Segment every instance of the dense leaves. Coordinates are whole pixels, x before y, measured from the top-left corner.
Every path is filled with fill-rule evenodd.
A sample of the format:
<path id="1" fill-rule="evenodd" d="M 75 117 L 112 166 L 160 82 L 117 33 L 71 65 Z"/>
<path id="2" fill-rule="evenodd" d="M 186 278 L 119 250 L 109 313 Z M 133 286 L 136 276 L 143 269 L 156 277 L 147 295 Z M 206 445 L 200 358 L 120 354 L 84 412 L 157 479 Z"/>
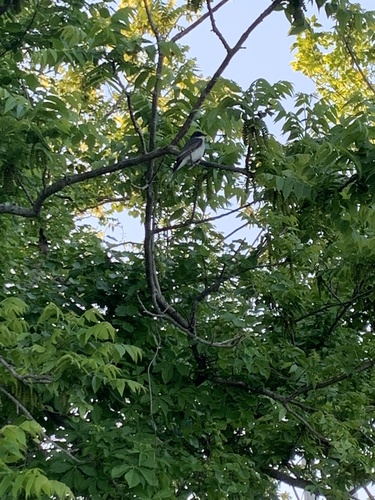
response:
<path id="1" fill-rule="evenodd" d="M 370 64 L 372 16 L 342 1 L 316 3 L 336 20 L 336 33 L 319 35 L 307 30 L 299 39 L 298 65 L 311 76 L 318 72 L 322 100 L 294 93 L 290 83 L 256 80 L 245 90 L 221 75 L 251 33 L 265 17 L 283 9 L 296 32 L 315 25 L 305 20 L 306 2 L 273 1 L 230 48 L 215 22 L 215 12 L 227 2 L 189 2 L 186 7 L 171 1 L 128 1 L 117 6 L 109 2 L 4 2 L 0 10 L 0 212 L 1 216 L 0 379 L 0 498 L 82 498 L 99 499 L 276 498 L 279 480 L 336 499 L 347 499 L 351 488 L 368 484 L 373 479 L 375 434 L 373 430 L 375 285 L 374 146 L 373 103 L 357 97 L 362 84 L 370 93 L 370 71 L 347 72 L 342 59 L 340 85 L 348 85 L 349 107 L 326 86 L 332 81 L 326 69 L 335 62 L 346 20 L 352 22 L 351 36 L 358 64 Z M 187 31 L 207 21 L 225 49 L 224 60 L 212 78 L 202 77 L 183 42 Z M 178 148 L 192 131 L 200 129 L 211 138 L 202 164 L 170 174 Z M 124 212 L 138 219 L 145 244 L 102 237 L 105 226 L 118 227 Z M 320 53 L 317 38 L 325 49 L 337 44 L 325 67 L 310 60 Z M 283 141 L 272 136 L 272 119 L 282 124 Z M 225 235 L 215 225 L 226 216 L 230 222 Z M 90 214 L 97 218 L 95 229 L 83 219 Z M 294 108 L 287 112 L 284 99 L 294 97 Z M 248 232 L 236 240 L 238 227 Z"/>

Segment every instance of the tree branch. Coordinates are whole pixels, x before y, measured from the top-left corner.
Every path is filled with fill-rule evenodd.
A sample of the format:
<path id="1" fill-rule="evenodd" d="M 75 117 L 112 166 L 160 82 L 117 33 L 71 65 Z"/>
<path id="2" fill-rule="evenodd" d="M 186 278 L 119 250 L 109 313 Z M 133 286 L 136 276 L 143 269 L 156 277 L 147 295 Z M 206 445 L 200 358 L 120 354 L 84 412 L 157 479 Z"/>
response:
<path id="1" fill-rule="evenodd" d="M 164 226 L 159 228 L 154 228 L 154 234 L 158 234 L 163 232 L 170 231 L 193 225 L 203 224 L 208 222 L 212 222 L 228 216 L 238 212 L 251 206 L 256 202 L 253 201 L 237 208 L 216 216 L 193 220 L 188 220 L 179 224 L 172 225 L 168 226 Z"/>
<path id="2" fill-rule="evenodd" d="M 355 286 L 352 295 L 350 299 L 347 303 L 341 303 L 341 310 L 337 311 L 336 317 L 332 324 L 329 328 L 325 338 L 329 338 L 334 330 L 346 313 L 351 306 L 358 298 L 363 292 L 361 292 L 366 283 L 367 279 L 364 278 Z M 364 293 L 367 294 L 369 293 L 367 289 Z M 367 270 L 370 271 L 370 269 Z"/>
<path id="3" fill-rule="evenodd" d="M 209 168 L 212 168 L 225 171 L 236 172 L 247 176 L 248 174 L 246 170 L 246 169 L 240 167 L 236 167 L 220 164 L 214 162 L 210 162 L 205 160 L 201 160 L 198 165 L 202 165 Z"/>
<path id="4" fill-rule="evenodd" d="M 184 136 L 189 128 L 195 116 L 208 96 L 222 74 L 238 51 L 242 48 L 243 44 L 255 28 L 260 25 L 263 20 L 269 15 L 281 4 L 283 0 L 274 0 L 258 17 L 240 37 L 235 45 L 229 51 L 218 68 L 201 93 L 194 106 L 190 112 L 184 123 L 175 137 L 172 142 L 173 145 L 177 144 Z"/>
<path id="5" fill-rule="evenodd" d="M 154 307 L 157 314 L 173 323 L 177 328 L 186 333 L 189 337 L 199 341 L 195 328 L 195 325 L 188 321 L 166 300 L 161 291 L 155 263 L 154 238 L 154 200 L 153 185 L 154 171 L 152 158 L 150 159 L 148 168 L 147 179 L 148 182 L 145 221 L 145 239 L 144 246 L 146 266 L 146 276 Z M 272 4 L 257 18 L 238 40 L 235 46 L 230 50 L 220 66 L 215 73 L 202 92 L 195 105 L 188 116 L 183 126 L 170 145 L 176 144 L 184 135 L 197 112 L 216 83 L 219 77 L 250 34 L 283 0 L 274 0 Z M 146 0 L 143 0 L 150 25 L 157 41 L 159 56 L 157 65 L 156 80 L 153 92 L 152 108 L 150 130 L 150 151 L 152 151 L 155 145 L 156 122 L 157 116 L 157 109 L 159 93 L 159 86 L 163 64 L 163 58 L 160 46 L 160 36 L 157 27 L 153 21 L 151 13 Z M 239 340 L 237 338 L 225 341 L 225 345 L 231 345 Z M 205 340 L 204 343 L 208 345 L 213 345 L 213 343 Z"/>
<path id="6" fill-rule="evenodd" d="M 8 43 L 8 47 L 5 47 L 5 44 L 1 44 L 4 46 L 4 50 L 0 53 L 0 58 L 4 56 L 5 54 L 11 50 L 15 50 L 21 43 L 30 29 L 31 29 L 37 14 L 39 10 L 39 1 L 36 6 L 28 24 L 23 32 L 19 37 L 18 39 L 14 39 L 9 45 Z M 4 12 L 0 13 L 1 16 L 6 10 Z M 10 0 L 10 3 L 12 3 L 12 0 Z"/>
<path id="7" fill-rule="evenodd" d="M 207 285 L 204 290 L 195 297 L 192 303 L 190 315 L 190 320 L 189 320 L 191 324 L 195 324 L 196 320 L 196 314 L 199 304 L 207 297 L 211 294 L 217 292 L 222 284 L 231 277 L 224 274 L 227 268 L 227 263 L 224 263 L 222 269 L 217 277 L 211 285 Z M 231 259 L 235 258 L 236 255 L 240 252 L 243 242 L 241 242 L 235 252 L 231 255 Z"/>
<path id="8" fill-rule="evenodd" d="M 30 381 L 34 381 L 36 383 L 42 383 L 44 384 L 52 382 L 52 378 L 46 375 L 35 375 L 31 374 L 21 375 L 1 356 L 0 357 L 0 364 L 4 366 L 11 374 L 14 377 L 18 380 L 22 382 Z"/>
<path id="9" fill-rule="evenodd" d="M 84 208 L 76 208 L 77 212 L 82 214 L 88 211 L 89 210 L 93 210 L 101 206 L 105 205 L 109 203 L 124 203 L 130 200 L 124 196 L 120 196 L 122 197 L 102 197 L 98 198 L 94 204 L 92 205 L 85 206 Z"/>
<path id="10" fill-rule="evenodd" d="M 232 347 L 238 343 L 242 337 L 238 336 L 234 338 L 219 342 L 212 341 L 205 339 L 201 338 L 191 329 L 189 324 L 186 321 L 187 328 L 182 327 L 180 320 L 176 321 L 170 314 L 166 314 L 162 312 L 158 313 L 153 312 L 148 310 L 144 305 L 139 297 L 137 297 L 142 307 L 144 313 L 154 318 L 158 318 L 167 321 L 175 326 L 179 330 L 186 334 L 188 337 L 197 342 L 210 347 L 221 348 L 225 348 Z"/>
<path id="11" fill-rule="evenodd" d="M 142 164 L 153 159 L 163 156 L 169 153 L 176 155 L 175 147 L 171 146 L 167 146 L 155 150 L 148 153 L 137 156 L 106 166 L 93 170 L 73 175 L 65 176 L 44 189 L 38 196 L 32 207 L 24 207 L 11 203 L 6 203 L 0 204 L 0 214 L 11 214 L 30 218 L 39 216 L 44 203 L 48 198 L 67 187 L 87 180 Z"/>
<path id="12" fill-rule="evenodd" d="M 153 306 L 158 314 L 164 314 L 168 306 L 160 306 L 159 299 L 162 296 L 156 270 L 155 257 L 154 225 L 155 221 L 154 215 L 155 207 L 153 183 L 154 177 L 154 159 L 152 158 L 148 161 L 147 174 L 147 186 L 146 197 L 145 220 L 144 226 L 145 230 L 144 249 L 145 259 L 146 277 L 149 289 L 151 294 Z M 158 107 L 162 69 L 163 71 L 164 57 L 160 45 L 161 37 L 152 17 L 150 9 L 147 0 L 143 0 L 149 23 L 156 39 L 158 51 L 158 56 L 155 82 L 152 94 L 152 98 L 149 147 L 150 151 L 154 151 L 155 145 Z"/>
<path id="13" fill-rule="evenodd" d="M 142 148 L 143 153 L 146 154 L 147 152 L 147 148 L 145 139 L 141 129 L 138 124 L 135 117 L 133 108 L 131 100 L 131 94 L 127 91 L 124 89 L 127 101 L 128 108 L 130 117 L 134 128 L 140 140 Z"/>
<path id="14" fill-rule="evenodd" d="M 262 468 L 262 472 L 272 478 L 285 483 L 291 486 L 300 488 L 305 489 L 309 488 L 309 490 L 313 493 L 315 492 L 310 488 L 316 485 L 312 482 L 301 478 L 293 478 L 288 474 L 281 471 L 269 468 Z M 322 493 L 317 488 L 315 493 Z"/>
<path id="15" fill-rule="evenodd" d="M 144 5 L 149 23 L 155 37 L 157 43 L 158 53 L 157 67 L 156 69 L 155 82 L 152 94 L 151 119 L 150 124 L 150 131 L 149 148 L 152 152 L 155 148 L 155 142 L 157 126 L 158 107 L 161 83 L 161 80 L 164 63 L 164 56 L 160 45 L 162 40 L 157 26 L 153 19 L 150 8 L 148 4 L 148 0 L 143 0 Z M 150 165 L 152 162 L 150 159 Z M 153 176 L 151 176 L 152 181 Z"/>
<path id="16" fill-rule="evenodd" d="M 284 405 L 284 406 L 286 410 L 304 425 L 319 441 L 327 446 L 331 446 L 330 440 L 326 438 L 312 427 L 307 420 L 294 410 L 287 404 Z"/>
<path id="17" fill-rule="evenodd" d="M 338 375 L 327 380 L 319 383 L 313 384 L 308 384 L 302 387 L 294 392 L 289 396 L 290 400 L 294 399 L 297 396 L 306 393 L 310 391 L 324 388 L 335 384 L 351 377 L 362 372 L 372 368 L 375 366 L 375 360 L 368 360 L 363 363 L 355 368 L 351 373 Z"/>
<path id="18" fill-rule="evenodd" d="M 224 237 L 224 240 L 228 239 L 234 235 L 237 232 L 244 228 L 250 224 L 250 222 L 246 222 L 232 231 Z"/>
<path id="19" fill-rule="evenodd" d="M 345 36 L 343 36 L 343 40 L 346 47 L 351 57 L 353 62 L 361 76 L 363 80 L 372 93 L 375 94 L 375 88 L 369 80 L 365 74 L 360 64 L 359 63 L 355 53 L 353 49 Z"/>
<path id="20" fill-rule="evenodd" d="M 145 216 L 145 234 L 144 249 L 145 257 L 146 277 L 152 300 L 153 305 L 158 316 L 169 321 L 191 338 L 206 345 L 218 347 L 225 347 L 233 345 L 234 339 L 218 343 L 199 338 L 195 330 L 189 323 L 175 308 L 170 305 L 162 294 L 157 273 L 155 261 L 154 222 L 154 193 L 153 189 L 154 169 L 154 158 L 150 158 L 148 162 L 147 177 L 147 184 L 148 182 Z M 158 58 L 155 85 L 153 91 L 151 117 L 149 150 L 153 151 L 155 144 L 157 122 L 158 104 L 164 57 L 160 46 L 161 38 L 156 25 L 153 20 L 147 1 L 143 0 L 149 23 L 157 41 L 158 49 Z"/>
<path id="21" fill-rule="evenodd" d="M 291 396 L 285 396 L 270 390 L 264 387 L 252 387 L 245 383 L 241 381 L 232 379 L 226 379 L 219 377 L 213 377 L 209 379 L 221 385 L 225 385 L 239 388 L 244 390 L 250 393 L 262 395 L 270 398 L 281 403 L 289 413 L 290 413 L 297 419 L 301 422 L 323 443 L 330 446 L 329 440 L 323 436 L 318 432 L 300 415 L 288 406 L 291 404 L 298 406 L 300 406 L 299 402 L 293 399 L 296 394 L 294 394 Z"/>
<path id="22" fill-rule="evenodd" d="M 35 419 L 32 415 L 23 404 L 10 393 L 0 385 L 0 391 L 9 399 L 14 403 L 17 408 L 24 414 L 27 419 L 36 423 L 40 428 L 40 435 L 55 448 L 67 455 L 70 459 L 78 463 L 81 463 L 81 461 L 75 457 L 67 450 L 61 447 L 58 443 L 45 433 L 39 423 Z M 41 450 L 45 453 L 45 448 Z"/>
<path id="23" fill-rule="evenodd" d="M 217 36 L 223 45 L 228 54 L 229 53 L 231 49 L 225 38 L 217 27 L 216 23 L 211 6 L 211 0 L 206 0 L 207 8 L 209 13 L 211 24 L 212 30 Z"/>
<path id="24" fill-rule="evenodd" d="M 192 31 L 199 25 L 208 18 L 210 14 L 208 12 L 203 15 L 196 21 L 190 25 L 185 29 L 171 38 L 171 42 L 175 43 L 180 39 L 185 36 L 190 32 Z M 222 6 L 226 4 L 229 0 L 222 0 L 222 1 L 218 3 L 215 7 L 211 8 L 213 13 L 220 9 Z"/>
<path id="25" fill-rule="evenodd" d="M 373 289 L 370 289 L 355 296 L 345 301 L 343 301 L 339 300 L 339 302 L 327 304 L 318 309 L 315 310 L 311 312 L 309 312 L 299 317 L 295 320 L 296 323 L 301 321 L 307 318 L 314 316 L 323 312 L 328 309 L 336 307 L 345 307 L 353 305 L 353 304 L 356 300 L 360 298 L 365 297 L 373 293 Z"/>

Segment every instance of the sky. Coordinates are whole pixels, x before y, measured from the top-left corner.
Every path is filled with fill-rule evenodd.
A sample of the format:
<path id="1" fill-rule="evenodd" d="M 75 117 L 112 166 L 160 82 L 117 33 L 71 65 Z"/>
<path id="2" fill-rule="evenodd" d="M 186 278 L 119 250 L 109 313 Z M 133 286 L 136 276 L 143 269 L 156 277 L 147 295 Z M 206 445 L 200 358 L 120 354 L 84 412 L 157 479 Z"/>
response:
<path id="1" fill-rule="evenodd" d="M 247 89 L 253 81 L 259 78 L 264 78 L 272 83 L 282 80 L 287 80 L 293 82 L 295 91 L 313 93 L 315 89 L 313 83 L 306 77 L 294 71 L 290 64 L 293 58 L 290 48 L 296 37 L 288 36 L 289 24 L 283 12 L 274 12 L 251 34 L 244 46 L 230 63 L 223 76 L 237 82 L 242 88 Z M 234 44 L 239 33 L 243 32 L 270 3 L 266 0 L 232 0 L 215 14 L 216 24 L 227 40 L 230 45 Z M 190 46 L 190 55 L 196 58 L 198 67 L 204 76 L 209 77 L 218 67 L 225 55 L 223 46 L 211 29 L 210 22 L 207 20 L 194 31 L 182 39 L 181 43 Z M 125 215 L 121 219 L 121 223 L 113 233 L 107 229 L 106 236 L 114 236 L 121 241 L 134 241 L 141 242 L 143 238 L 143 230 L 138 221 Z M 329 28 L 331 21 L 327 20 L 323 8 L 320 13 L 307 2 L 308 6 L 307 16 L 316 15 L 325 28 Z M 240 225 L 240 222 L 224 218 L 218 227 L 226 234 L 233 230 L 234 224 Z M 358 0 L 362 7 L 368 10 L 375 9 L 375 0 Z M 287 491 L 294 499 L 299 498 L 285 485 L 281 485 L 280 491 Z M 234 236 L 249 238 L 249 229 L 245 229 Z M 367 496 L 364 492 L 358 494 L 358 498 L 366 500 Z M 302 493 L 300 489 L 297 493 L 302 500 Z M 375 494 L 375 487 L 370 491 Z"/>

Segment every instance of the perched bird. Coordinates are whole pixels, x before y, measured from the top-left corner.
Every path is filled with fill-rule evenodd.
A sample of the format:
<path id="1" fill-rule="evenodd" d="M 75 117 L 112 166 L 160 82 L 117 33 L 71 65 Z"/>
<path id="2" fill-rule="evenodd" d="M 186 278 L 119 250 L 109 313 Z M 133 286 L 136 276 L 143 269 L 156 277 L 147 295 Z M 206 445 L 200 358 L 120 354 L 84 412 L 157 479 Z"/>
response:
<path id="1" fill-rule="evenodd" d="M 186 165 L 191 165 L 195 164 L 199 162 L 203 156 L 205 151 L 205 139 L 206 135 L 200 131 L 196 131 L 198 132 L 194 132 L 183 148 L 181 150 L 178 156 L 175 164 L 173 168 L 173 173 Z"/>

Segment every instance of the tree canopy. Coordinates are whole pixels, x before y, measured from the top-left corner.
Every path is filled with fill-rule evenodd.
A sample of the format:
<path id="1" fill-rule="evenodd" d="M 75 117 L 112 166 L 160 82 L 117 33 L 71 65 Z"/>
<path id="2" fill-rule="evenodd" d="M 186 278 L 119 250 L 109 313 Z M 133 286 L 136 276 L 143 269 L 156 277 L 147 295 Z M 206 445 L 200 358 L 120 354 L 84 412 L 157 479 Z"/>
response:
<path id="1" fill-rule="evenodd" d="M 310 4 L 301 0 L 264 0 L 264 11 L 255 19 L 249 2 L 249 25 L 231 46 L 221 32 L 215 16 L 229 1 L 128 0 L 118 4 L 102 1 L 3 0 L 0 9 L 0 214 L 1 231 L 0 360 L 0 497 L 6 500 L 19 498 L 156 499 L 277 499 L 279 481 L 337 500 L 350 498 L 352 492 L 374 480 L 375 316 L 375 168 L 373 104 L 374 14 L 344 0 L 312 2 L 336 25 L 331 33 L 321 31 L 316 18 L 306 18 Z M 290 82 L 259 79 L 244 89 L 222 74 L 267 16 L 284 16 L 291 22 L 291 33 L 298 34 L 295 67 L 317 81 L 318 98 L 294 92 Z M 213 76 L 203 76 L 184 41 L 201 23 L 207 23 L 223 45 L 224 56 Z M 119 219 L 123 211 L 140 220 L 145 242 L 104 241 L 98 229 L 77 220 L 84 215 L 95 215 L 103 226 Z M 202 163 L 171 173 L 179 149 L 195 130 L 202 130 L 211 138 Z M 215 225 L 223 217 L 231 217 L 233 231 L 224 235 Z M 271 134 L 272 121 L 282 123 L 283 138 Z M 237 228 L 248 228 L 248 238 L 237 237 Z"/>

